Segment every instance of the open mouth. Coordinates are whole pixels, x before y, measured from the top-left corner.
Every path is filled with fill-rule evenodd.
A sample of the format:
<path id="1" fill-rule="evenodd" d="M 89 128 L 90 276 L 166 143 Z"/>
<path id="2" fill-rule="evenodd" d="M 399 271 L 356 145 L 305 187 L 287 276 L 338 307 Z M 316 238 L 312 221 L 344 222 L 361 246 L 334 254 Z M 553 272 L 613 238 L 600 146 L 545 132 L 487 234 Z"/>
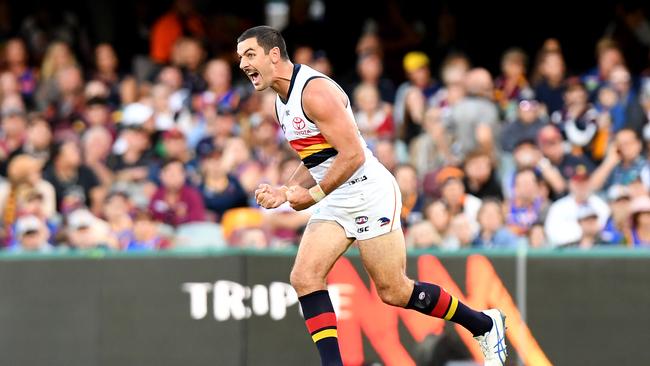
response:
<path id="1" fill-rule="evenodd" d="M 260 80 L 260 76 L 258 72 L 254 71 L 251 71 L 247 72 L 247 75 L 253 84 L 256 85 L 258 84 Z"/>

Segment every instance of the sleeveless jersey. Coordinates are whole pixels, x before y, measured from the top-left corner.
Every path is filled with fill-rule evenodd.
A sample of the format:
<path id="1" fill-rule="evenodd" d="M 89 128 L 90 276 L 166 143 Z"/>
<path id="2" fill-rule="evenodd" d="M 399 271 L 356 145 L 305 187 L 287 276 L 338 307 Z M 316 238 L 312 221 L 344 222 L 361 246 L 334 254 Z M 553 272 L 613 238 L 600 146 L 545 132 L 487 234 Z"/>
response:
<path id="1" fill-rule="evenodd" d="M 291 146 L 298 154 L 304 164 L 309 170 L 316 182 L 320 182 L 331 165 L 338 152 L 326 140 L 314 122 L 307 117 L 303 109 L 302 100 L 302 93 L 308 82 L 315 78 L 324 78 L 331 81 L 344 93 L 343 89 L 330 78 L 306 65 L 295 64 L 289 88 L 287 101 L 283 101 L 278 94 L 275 104 L 276 115 L 286 138 Z M 362 144 L 366 160 L 363 166 L 353 174 L 350 180 L 363 179 L 364 170 L 379 163 L 367 146 L 358 129 L 357 134 Z M 346 108 L 350 117 L 354 119 L 349 99 Z"/>

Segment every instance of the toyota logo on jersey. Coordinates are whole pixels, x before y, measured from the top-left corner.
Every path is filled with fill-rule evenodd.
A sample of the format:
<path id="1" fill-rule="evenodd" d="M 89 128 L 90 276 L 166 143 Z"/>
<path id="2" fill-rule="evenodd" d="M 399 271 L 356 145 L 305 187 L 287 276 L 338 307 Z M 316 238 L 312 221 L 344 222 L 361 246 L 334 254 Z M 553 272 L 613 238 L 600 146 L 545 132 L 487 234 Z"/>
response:
<path id="1" fill-rule="evenodd" d="M 295 129 L 298 130 L 302 130 L 304 127 L 305 129 L 305 122 L 302 118 L 298 117 L 294 117 L 293 120 L 293 124 Z"/>

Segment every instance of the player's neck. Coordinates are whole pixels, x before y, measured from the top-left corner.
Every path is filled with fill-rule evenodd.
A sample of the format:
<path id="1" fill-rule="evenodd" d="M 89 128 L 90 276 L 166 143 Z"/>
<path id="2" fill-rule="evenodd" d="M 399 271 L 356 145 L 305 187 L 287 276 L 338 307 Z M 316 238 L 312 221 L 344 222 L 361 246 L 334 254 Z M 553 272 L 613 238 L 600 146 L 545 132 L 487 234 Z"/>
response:
<path id="1" fill-rule="evenodd" d="M 277 75 L 271 88 L 282 98 L 286 100 L 288 96 L 289 90 L 294 69 L 294 64 L 289 61 L 284 61 L 277 64 L 276 75 Z"/>

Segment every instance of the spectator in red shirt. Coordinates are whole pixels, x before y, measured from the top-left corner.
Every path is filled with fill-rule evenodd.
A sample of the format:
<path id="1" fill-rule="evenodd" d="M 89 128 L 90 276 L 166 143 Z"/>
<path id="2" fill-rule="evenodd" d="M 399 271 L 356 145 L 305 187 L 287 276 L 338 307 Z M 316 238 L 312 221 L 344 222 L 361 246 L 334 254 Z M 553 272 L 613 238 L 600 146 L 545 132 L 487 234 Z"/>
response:
<path id="1" fill-rule="evenodd" d="M 163 165 L 160 174 L 161 185 L 154 194 L 149 205 L 149 209 L 152 214 L 154 220 L 159 221 L 174 227 L 185 223 L 205 220 L 205 210 L 201 195 L 197 189 L 186 184 L 186 179 L 185 168 L 182 162 L 178 160 L 168 160 Z"/>

